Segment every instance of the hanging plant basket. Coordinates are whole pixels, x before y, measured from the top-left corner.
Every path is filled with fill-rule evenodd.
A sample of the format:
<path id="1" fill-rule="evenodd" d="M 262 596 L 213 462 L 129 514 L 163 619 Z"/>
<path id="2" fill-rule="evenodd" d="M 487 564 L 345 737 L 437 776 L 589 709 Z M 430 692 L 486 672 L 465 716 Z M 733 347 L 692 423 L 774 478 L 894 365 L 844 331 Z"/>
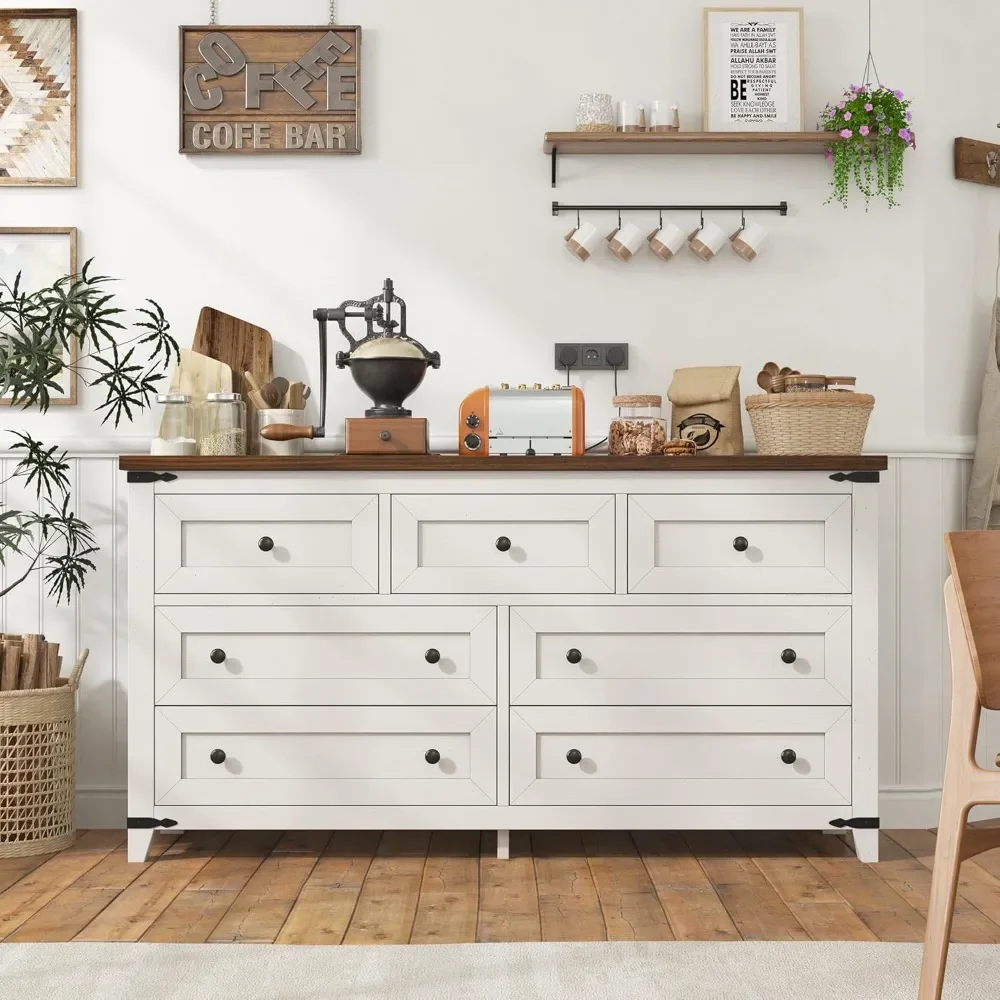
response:
<path id="1" fill-rule="evenodd" d="M 873 84 L 852 85 L 838 102 L 827 105 L 820 117 L 820 128 L 839 135 L 839 141 L 832 143 L 825 154 L 833 167 L 832 190 L 828 202 L 837 201 L 846 208 L 853 183 L 864 197 L 867 211 L 872 199 L 883 198 L 891 208 L 898 204 L 897 196 L 903 185 L 904 153 L 915 145 L 910 104 L 902 92 L 877 82 Z"/>

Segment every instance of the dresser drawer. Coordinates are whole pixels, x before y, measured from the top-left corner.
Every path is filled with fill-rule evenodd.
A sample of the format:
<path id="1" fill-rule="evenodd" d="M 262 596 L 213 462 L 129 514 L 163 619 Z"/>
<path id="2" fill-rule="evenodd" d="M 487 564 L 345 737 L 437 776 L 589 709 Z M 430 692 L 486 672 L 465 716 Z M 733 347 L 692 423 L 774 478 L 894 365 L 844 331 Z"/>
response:
<path id="1" fill-rule="evenodd" d="M 510 703 L 521 705 L 712 705 L 851 704 L 851 610 L 843 607 L 514 607 L 510 614 Z"/>
<path id="2" fill-rule="evenodd" d="M 628 502 L 628 588 L 631 593 L 845 593 L 851 592 L 851 497 L 847 495 L 632 495 Z"/>
<path id="3" fill-rule="evenodd" d="M 496 703 L 497 613 L 493 607 L 245 607 L 231 606 L 159 607 L 155 615 L 155 690 L 157 703 L 197 705 L 402 705 L 487 705 Z"/>
<path id="4" fill-rule="evenodd" d="M 496 798 L 496 721 L 494 708 L 468 707 L 413 708 L 409 707 L 160 707 L 155 714 L 155 797 L 158 805 L 382 806 L 495 804 Z"/>
<path id="5" fill-rule="evenodd" d="M 843 805 L 851 802 L 851 709 L 840 707 L 712 707 L 641 707 L 596 708 L 520 707 L 511 710 L 510 773 L 512 805 L 669 805 L 673 806 L 730 805 Z M 782 761 L 782 752 L 792 750 L 797 758 L 789 764 Z"/>
<path id="6" fill-rule="evenodd" d="M 610 495 L 472 495 L 399 495 L 392 497 L 392 590 L 398 593 L 615 593 L 615 497 Z"/>
<path id="7" fill-rule="evenodd" d="M 374 495 L 160 495 L 155 500 L 155 588 L 158 593 L 374 593 L 378 592 L 378 498 Z"/>

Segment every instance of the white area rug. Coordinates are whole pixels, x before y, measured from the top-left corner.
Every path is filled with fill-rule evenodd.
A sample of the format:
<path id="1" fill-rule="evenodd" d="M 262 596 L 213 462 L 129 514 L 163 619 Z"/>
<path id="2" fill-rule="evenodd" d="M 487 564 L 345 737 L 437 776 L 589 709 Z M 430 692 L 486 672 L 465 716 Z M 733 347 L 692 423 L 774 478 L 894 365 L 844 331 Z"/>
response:
<path id="1" fill-rule="evenodd" d="M 916 944 L 808 943 L 669 943 L 476 945 L 325 948 L 244 945 L 80 944 L 0 944 L 0 995 L 5 1000 L 228 1000 L 504 1000 L 753 1000 L 915 1000 L 921 950 Z M 945 1000 L 987 1000 L 1000 995 L 1000 946 L 952 946 Z"/>

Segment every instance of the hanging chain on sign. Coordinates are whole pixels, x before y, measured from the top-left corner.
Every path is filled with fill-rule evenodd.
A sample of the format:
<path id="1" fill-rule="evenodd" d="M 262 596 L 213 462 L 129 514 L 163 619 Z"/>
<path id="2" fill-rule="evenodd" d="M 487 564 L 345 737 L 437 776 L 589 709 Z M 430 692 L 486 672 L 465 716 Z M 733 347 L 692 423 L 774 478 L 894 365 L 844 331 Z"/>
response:
<path id="1" fill-rule="evenodd" d="M 336 0 L 329 0 L 329 23 L 332 25 L 337 23 L 337 4 Z"/>
<path id="2" fill-rule="evenodd" d="M 219 0 L 209 0 L 210 13 L 209 18 L 209 23 L 213 25 L 218 24 L 218 14 Z M 333 25 L 337 23 L 337 0 L 329 0 L 329 24 Z"/>

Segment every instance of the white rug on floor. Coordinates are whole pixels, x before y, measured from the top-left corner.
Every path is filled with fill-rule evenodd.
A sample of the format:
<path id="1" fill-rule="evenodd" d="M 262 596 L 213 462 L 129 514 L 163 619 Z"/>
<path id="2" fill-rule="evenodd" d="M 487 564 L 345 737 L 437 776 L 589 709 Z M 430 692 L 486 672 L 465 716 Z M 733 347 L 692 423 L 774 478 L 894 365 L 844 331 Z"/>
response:
<path id="1" fill-rule="evenodd" d="M 0 944 L 0 996 L 7 1000 L 237 1000 L 596 1000 L 912 1000 L 916 997 L 921 950 L 917 944 L 818 943 L 753 943 L 623 943 L 336 947 L 293 947 L 262 945 L 70 944 Z M 945 1000 L 987 1000 L 998 995 L 1000 945 L 952 946 L 945 992 Z"/>

